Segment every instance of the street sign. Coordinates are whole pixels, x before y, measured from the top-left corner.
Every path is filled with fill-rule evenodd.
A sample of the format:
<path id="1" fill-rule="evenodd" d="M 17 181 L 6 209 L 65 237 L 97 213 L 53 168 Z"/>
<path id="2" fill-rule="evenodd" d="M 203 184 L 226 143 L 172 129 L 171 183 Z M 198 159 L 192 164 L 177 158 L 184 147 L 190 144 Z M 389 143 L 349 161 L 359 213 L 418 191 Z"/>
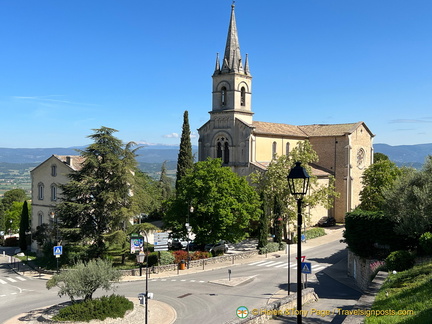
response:
<path id="1" fill-rule="evenodd" d="M 306 256 L 301 256 L 301 260 L 303 260 L 300 262 L 304 262 L 306 258 Z M 297 256 L 296 259 L 298 259 Z"/>
<path id="2" fill-rule="evenodd" d="M 154 233 L 154 251 L 167 251 L 168 249 L 168 243 L 169 233 L 167 232 L 161 232 L 157 233 Z"/>
<path id="3" fill-rule="evenodd" d="M 62 246 L 54 246 L 53 248 L 53 252 L 54 256 L 58 256 L 62 255 Z"/>
<path id="4" fill-rule="evenodd" d="M 310 262 L 302 262 L 301 265 L 301 272 L 305 274 L 311 274 L 312 272 L 312 267 Z"/>

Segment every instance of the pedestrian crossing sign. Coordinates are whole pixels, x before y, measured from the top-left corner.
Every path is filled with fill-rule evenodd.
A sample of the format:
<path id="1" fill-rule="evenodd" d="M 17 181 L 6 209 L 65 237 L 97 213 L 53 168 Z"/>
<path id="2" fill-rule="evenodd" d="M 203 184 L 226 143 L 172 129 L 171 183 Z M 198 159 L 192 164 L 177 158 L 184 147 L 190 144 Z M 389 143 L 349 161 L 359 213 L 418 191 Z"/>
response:
<path id="1" fill-rule="evenodd" d="M 62 246 L 54 246 L 53 250 L 53 254 L 56 256 L 58 256 L 62 255 Z"/>
<path id="2" fill-rule="evenodd" d="M 305 274 L 310 274 L 312 273 L 312 269 L 311 264 L 310 262 L 301 262 L 301 272 Z"/>

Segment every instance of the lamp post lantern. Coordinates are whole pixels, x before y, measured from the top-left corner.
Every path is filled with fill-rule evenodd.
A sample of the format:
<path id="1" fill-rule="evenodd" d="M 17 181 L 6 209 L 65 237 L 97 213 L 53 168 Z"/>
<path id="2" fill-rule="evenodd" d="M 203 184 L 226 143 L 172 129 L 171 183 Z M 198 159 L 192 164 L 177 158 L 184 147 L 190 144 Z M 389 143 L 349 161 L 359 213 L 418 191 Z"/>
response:
<path id="1" fill-rule="evenodd" d="M 297 322 L 298 324 L 302 323 L 302 293 L 301 270 L 301 237 L 302 215 L 302 202 L 303 198 L 306 194 L 309 186 L 309 176 L 306 170 L 301 166 L 301 162 L 296 162 L 295 167 L 291 169 L 289 174 L 287 177 L 290 193 L 294 196 L 297 201 Z"/>

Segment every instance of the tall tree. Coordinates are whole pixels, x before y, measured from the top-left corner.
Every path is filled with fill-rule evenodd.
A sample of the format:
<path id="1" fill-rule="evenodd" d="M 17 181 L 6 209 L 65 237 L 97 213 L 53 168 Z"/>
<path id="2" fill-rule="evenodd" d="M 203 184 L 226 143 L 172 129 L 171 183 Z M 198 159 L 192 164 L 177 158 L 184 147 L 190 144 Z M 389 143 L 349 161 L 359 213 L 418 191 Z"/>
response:
<path id="1" fill-rule="evenodd" d="M 184 112 L 182 132 L 177 164 L 176 182 L 175 187 L 177 191 L 179 182 L 188 170 L 192 169 L 194 161 L 193 159 L 192 148 L 190 137 L 190 130 L 188 116 L 188 111 Z"/>
<path id="2" fill-rule="evenodd" d="M 271 215 L 278 215 L 277 220 L 273 219 L 274 225 L 281 220 L 282 224 L 289 226 L 297 217 L 297 206 L 295 198 L 290 194 L 287 179 L 290 170 L 297 161 L 302 162 L 302 166 L 306 168 L 310 176 L 310 189 L 307 196 L 303 199 L 303 208 L 310 207 L 312 208 L 318 205 L 324 206 L 326 208 L 331 208 L 333 199 L 339 195 L 335 192 L 334 183 L 334 179 L 331 177 L 328 185 L 319 185 L 317 177 L 312 174 L 312 170 L 310 164 L 318 161 L 318 156 L 309 141 L 300 141 L 297 145 L 288 155 L 277 157 L 271 162 L 265 172 L 257 172 L 251 175 L 251 179 L 257 190 L 267 201 L 268 206 L 274 206 L 270 212 Z M 288 239 L 287 226 L 283 226 L 285 240 Z"/>
<path id="3" fill-rule="evenodd" d="M 228 167 L 222 167 L 220 159 L 209 159 L 195 164 L 192 170 L 181 179 L 176 198 L 170 202 L 167 213 L 164 219 L 166 227 L 170 228 L 175 232 L 181 233 L 186 236 L 185 223 L 189 221 L 193 232 L 196 236 L 195 241 L 202 243 L 213 243 L 223 239 L 233 242 L 237 242 L 247 237 L 252 221 L 257 221 L 261 212 L 259 196 L 245 178 L 239 176 Z M 192 205 L 194 208 L 193 213 L 189 212 Z"/>
<path id="4" fill-rule="evenodd" d="M 164 161 L 161 168 L 161 173 L 159 181 L 159 187 L 161 191 L 162 199 L 165 200 L 171 198 L 172 194 L 172 183 L 171 179 L 167 176 L 166 161 Z"/>
<path id="5" fill-rule="evenodd" d="M 396 164 L 385 158 L 381 158 L 376 161 L 365 170 L 362 177 L 363 188 L 360 193 L 360 202 L 359 208 L 366 211 L 381 211 L 384 201 L 384 192 L 392 187 L 396 180 L 403 172 L 396 165 Z"/>
<path id="6" fill-rule="evenodd" d="M 29 216 L 29 211 L 27 201 L 24 201 L 21 215 L 19 233 L 19 246 L 22 251 L 26 251 L 27 249 L 28 244 L 27 236 L 26 232 L 30 229 Z"/>
<path id="7" fill-rule="evenodd" d="M 395 228 L 395 233 L 401 235 L 414 239 L 417 239 L 424 233 L 432 230 L 432 156 L 428 156 L 422 170 L 409 169 L 405 169 L 401 176 L 395 182 L 393 186 L 384 192 L 384 200 L 383 209 L 386 216 L 396 223 Z"/>
<path id="8" fill-rule="evenodd" d="M 80 152 L 84 161 L 80 170 L 69 175 L 70 179 L 68 183 L 61 186 L 62 193 L 60 202 L 55 209 L 60 220 L 61 232 L 68 241 L 83 244 L 91 244 L 92 249 L 90 257 L 99 257 L 105 252 L 104 235 L 123 228 L 130 217 L 134 214 L 132 197 L 135 187 L 134 175 L 137 171 L 137 164 L 135 158 L 135 150 L 130 149 L 135 144 L 131 142 L 125 145 L 112 134 L 117 130 L 110 128 L 102 127 L 99 129 L 95 129 L 93 134 L 88 137 L 95 141 L 84 150 Z"/>
<path id="9" fill-rule="evenodd" d="M 12 189 L 10 190 L 5 192 L 2 201 L 1 201 L 3 205 L 5 210 L 9 209 L 12 205 L 13 202 L 19 202 L 21 203 L 28 199 L 26 192 L 22 189 Z"/>

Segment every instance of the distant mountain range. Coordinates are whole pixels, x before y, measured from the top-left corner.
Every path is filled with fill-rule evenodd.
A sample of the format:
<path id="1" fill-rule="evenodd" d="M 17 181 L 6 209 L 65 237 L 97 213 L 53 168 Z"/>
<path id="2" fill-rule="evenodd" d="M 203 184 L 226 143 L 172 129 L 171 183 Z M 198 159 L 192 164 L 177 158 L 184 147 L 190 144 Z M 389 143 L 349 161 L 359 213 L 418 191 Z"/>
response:
<path id="1" fill-rule="evenodd" d="M 61 155 L 75 155 L 80 154 L 76 151 L 86 147 L 70 147 L 68 148 L 0 148 L 0 162 L 15 163 L 40 163 L 44 161 L 54 154 Z M 374 144 L 374 151 L 387 155 L 390 159 L 398 165 L 409 165 L 415 167 L 419 167 L 424 163 L 425 159 L 428 155 L 432 155 L 432 143 L 430 144 L 406 145 L 391 146 L 386 144 Z M 179 146 L 157 145 L 151 146 L 144 146 L 137 151 L 138 156 L 136 161 L 147 163 L 161 163 L 165 161 L 177 161 Z M 192 152 L 197 153 L 197 147 L 195 145 Z"/>
<path id="2" fill-rule="evenodd" d="M 0 148 L 0 162 L 15 163 L 40 163 L 44 161 L 54 154 L 59 155 L 78 155 L 80 150 L 86 149 L 84 145 L 83 147 L 55 148 Z M 142 146 L 137 152 L 137 161 L 147 163 L 162 163 L 165 161 L 176 161 L 177 159 L 179 148 L 178 146 L 159 145 L 153 145 L 149 146 Z M 193 147 L 193 152 L 197 151 L 197 147 Z"/>

